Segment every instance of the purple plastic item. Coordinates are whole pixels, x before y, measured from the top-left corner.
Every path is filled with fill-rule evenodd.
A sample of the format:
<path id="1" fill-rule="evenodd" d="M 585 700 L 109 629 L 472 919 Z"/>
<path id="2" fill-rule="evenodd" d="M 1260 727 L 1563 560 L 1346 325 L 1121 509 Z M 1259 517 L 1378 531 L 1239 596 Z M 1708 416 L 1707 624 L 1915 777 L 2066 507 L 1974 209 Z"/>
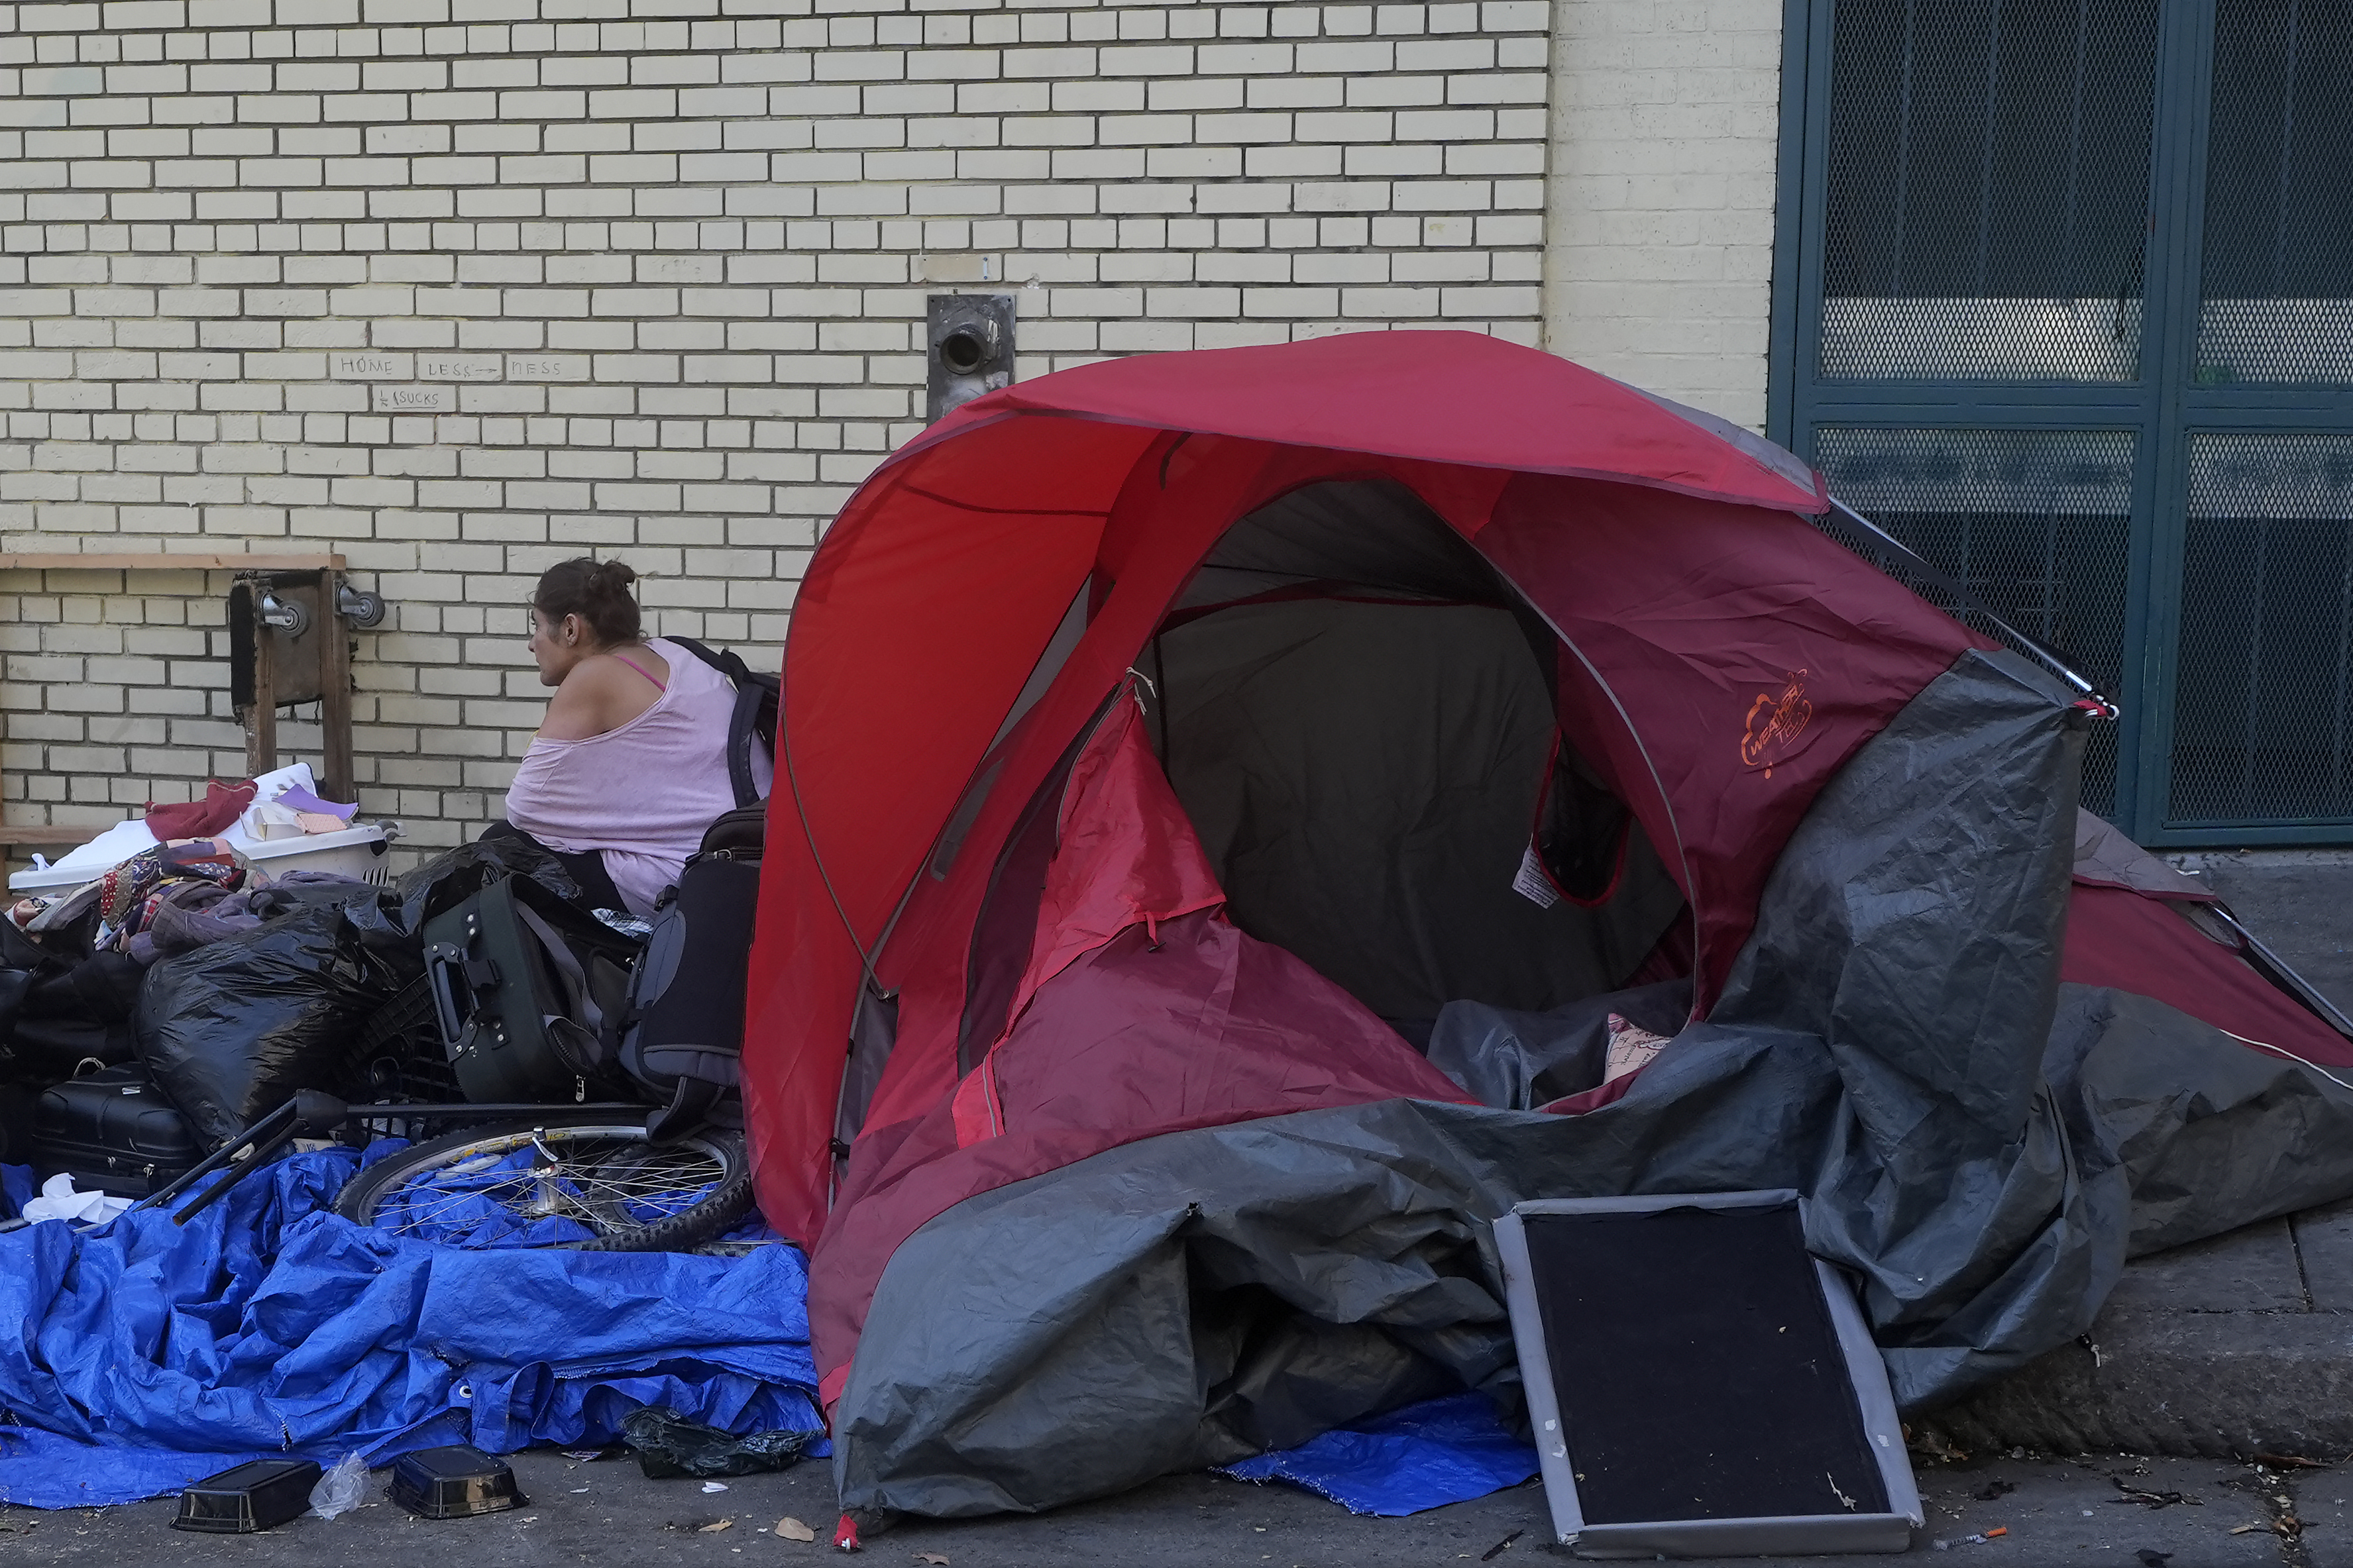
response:
<path id="1" fill-rule="evenodd" d="M 283 805 L 295 811 L 332 815 L 348 822 L 356 814 L 356 804 L 343 805 L 325 801 L 296 784 L 288 788 L 274 798 L 274 803 Z"/>

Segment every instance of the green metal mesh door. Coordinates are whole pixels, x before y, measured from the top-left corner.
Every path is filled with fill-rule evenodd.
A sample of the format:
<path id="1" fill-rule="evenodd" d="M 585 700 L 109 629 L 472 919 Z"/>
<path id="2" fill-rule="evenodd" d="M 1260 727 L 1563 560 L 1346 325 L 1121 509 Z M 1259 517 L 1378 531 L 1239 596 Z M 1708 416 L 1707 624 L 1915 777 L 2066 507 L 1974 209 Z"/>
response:
<path id="1" fill-rule="evenodd" d="M 2353 0 L 1801 0 L 1803 78 L 1783 88 L 1803 162 L 1785 177 L 1773 433 L 1818 462 L 1838 497 L 1957 580 L 1989 611 L 2065 653 L 2126 714 L 2092 732 L 2084 801 L 2153 844 L 2353 840 Z"/>
<path id="2" fill-rule="evenodd" d="M 2074 658 L 2081 673 L 2107 693 L 2121 689 L 2126 600 L 2126 556 L 2137 437 L 2133 432 L 1824 426 L 1817 428 L 1813 455 L 1833 493 L 1966 586 L 1974 600 L 2001 620 Z M 2114 806 L 2117 763 L 2116 730 L 2104 723 L 2091 732 L 2084 766 L 2083 805 L 2104 815 Z M 2000 637 L 2000 627 L 1982 622 L 1973 628 Z"/>

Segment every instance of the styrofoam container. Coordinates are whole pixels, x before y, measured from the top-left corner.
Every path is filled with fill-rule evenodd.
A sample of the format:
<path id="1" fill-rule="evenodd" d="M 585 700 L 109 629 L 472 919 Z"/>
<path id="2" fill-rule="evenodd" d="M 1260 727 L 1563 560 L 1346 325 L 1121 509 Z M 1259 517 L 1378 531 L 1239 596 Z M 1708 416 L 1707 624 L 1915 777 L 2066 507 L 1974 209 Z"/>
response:
<path id="1" fill-rule="evenodd" d="M 239 842 L 237 846 L 260 874 L 274 878 L 294 870 L 332 873 L 382 886 L 389 884 L 388 843 L 399 829 L 388 834 L 381 823 L 361 823 L 338 832 L 273 840 Z M 101 877 L 110 867 L 84 866 L 77 868 L 33 868 L 11 875 L 7 884 L 12 892 L 59 893 Z"/>

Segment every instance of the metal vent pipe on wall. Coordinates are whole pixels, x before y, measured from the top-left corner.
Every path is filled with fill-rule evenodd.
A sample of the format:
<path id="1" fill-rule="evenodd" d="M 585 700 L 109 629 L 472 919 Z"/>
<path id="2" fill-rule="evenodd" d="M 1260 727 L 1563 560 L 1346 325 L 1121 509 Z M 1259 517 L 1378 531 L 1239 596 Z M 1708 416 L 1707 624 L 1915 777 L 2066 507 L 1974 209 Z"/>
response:
<path id="1" fill-rule="evenodd" d="M 935 421 L 965 402 L 1012 384 L 1015 344 L 1015 300 L 1011 294 L 974 295 L 935 294 L 927 299 L 927 420 Z"/>

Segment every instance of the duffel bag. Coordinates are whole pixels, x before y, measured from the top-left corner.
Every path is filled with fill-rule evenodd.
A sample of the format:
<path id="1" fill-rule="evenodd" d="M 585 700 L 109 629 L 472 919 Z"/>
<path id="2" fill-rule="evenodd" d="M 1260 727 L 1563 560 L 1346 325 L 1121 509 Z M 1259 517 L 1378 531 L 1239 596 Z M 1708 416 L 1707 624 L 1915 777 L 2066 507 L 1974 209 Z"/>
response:
<path id="1" fill-rule="evenodd" d="M 628 996 L 610 1035 L 621 1068 L 664 1105 L 648 1125 L 656 1138 L 682 1133 L 700 1122 L 741 1127 L 740 1063 L 744 1026 L 744 1003 L 765 831 L 765 805 L 754 804 L 724 814 L 708 830 L 698 851 L 658 903 L 646 947 L 630 979 Z"/>

